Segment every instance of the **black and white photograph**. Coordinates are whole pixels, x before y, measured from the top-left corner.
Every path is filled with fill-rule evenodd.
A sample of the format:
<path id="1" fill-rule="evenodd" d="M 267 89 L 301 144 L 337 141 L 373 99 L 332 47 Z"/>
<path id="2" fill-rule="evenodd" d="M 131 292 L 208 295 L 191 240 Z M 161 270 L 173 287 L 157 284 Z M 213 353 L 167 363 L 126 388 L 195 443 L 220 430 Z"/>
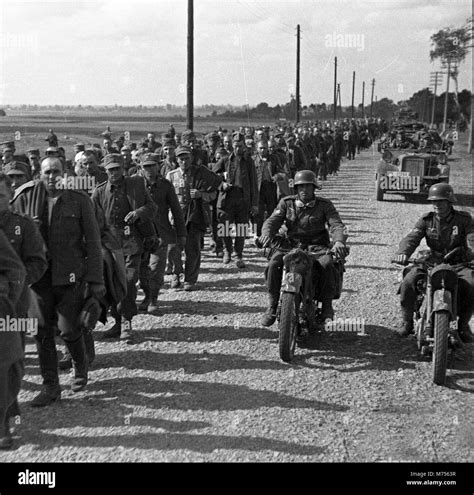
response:
<path id="1" fill-rule="evenodd" d="M 473 9 L 471 0 L 4 0 L 0 1 L 0 455 L 0 494 L 36 489 L 64 493 L 71 488 L 60 471 L 74 465 L 74 478 L 96 464 L 113 474 L 141 468 L 153 480 L 154 464 L 313 465 L 320 480 L 370 490 L 369 473 L 398 471 L 391 485 L 397 492 L 473 493 L 474 431 L 474 197 L 472 108 Z M 365 481 L 349 479 L 356 470 Z"/>

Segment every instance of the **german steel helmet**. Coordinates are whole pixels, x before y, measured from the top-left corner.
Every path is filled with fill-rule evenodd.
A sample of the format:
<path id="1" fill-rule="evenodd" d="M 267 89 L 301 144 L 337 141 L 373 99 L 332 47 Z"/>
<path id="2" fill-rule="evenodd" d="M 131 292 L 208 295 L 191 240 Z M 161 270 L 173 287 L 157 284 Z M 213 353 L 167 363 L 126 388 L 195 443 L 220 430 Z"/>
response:
<path id="1" fill-rule="evenodd" d="M 428 200 L 434 201 L 439 200 L 446 200 L 452 203 L 456 201 L 456 200 L 452 186 L 446 183 L 436 183 L 430 187 L 428 194 Z"/>
<path id="2" fill-rule="evenodd" d="M 296 173 L 294 177 L 294 186 L 305 184 L 311 184 L 315 186 L 316 187 L 318 187 L 317 178 L 314 172 L 310 170 L 301 170 Z"/>

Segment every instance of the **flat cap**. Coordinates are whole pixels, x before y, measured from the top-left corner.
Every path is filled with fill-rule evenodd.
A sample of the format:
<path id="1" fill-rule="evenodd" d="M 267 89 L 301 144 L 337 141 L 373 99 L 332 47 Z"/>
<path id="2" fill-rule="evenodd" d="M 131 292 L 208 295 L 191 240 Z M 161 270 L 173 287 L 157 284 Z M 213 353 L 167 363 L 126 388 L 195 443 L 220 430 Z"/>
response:
<path id="1" fill-rule="evenodd" d="M 193 131 L 189 130 L 187 130 L 183 132 L 181 138 L 183 140 L 193 139 L 196 137 Z"/>
<path id="2" fill-rule="evenodd" d="M 2 153 L 7 152 L 15 152 L 15 148 L 10 145 L 4 145 L 2 149 Z"/>
<path id="3" fill-rule="evenodd" d="M 17 161 L 12 161 L 6 165 L 4 169 L 4 173 L 7 175 L 13 175 L 22 174 L 28 177 L 29 177 L 29 171 L 27 165 L 21 162 Z"/>
<path id="4" fill-rule="evenodd" d="M 220 137 L 217 131 L 212 131 L 205 135 L 205 139 L 208 140 L 216 141 L 220 140 Z"/>
<path id="5" fill-rule="evenodd" d="M 163 147 L 176 147 L 176 141 L 172 138 L 168 138 L 170 139 L 165 139 L 163 142 Z"/>
<path id="6" fill-rule="evenodd" d="M 104 159 L 104 165 L 105 169 L 114 168 L 118 166 L 123 166 L 123 159 L 121 155 L 116 153 L 111 153 L 113 154 L 107 154 Z"/>
<path id="7" fill-rule="evenodd" d="M 232 138 L 233 142 L 242 141 L 243 141 L 243 137 L 241 133 L 239 132 L 234 132 L 232 136 Z"/>
<path id="8" fill-rule="evenodd" d="M 37 155 L 38 157 L 40 156 L 40 152 L 39 149 L 38 149 L 31 148 L 27 150 L 27 154 L 30 155 Z"/>
<path id="9" fill-rule="evenodd" d="M 140 164 L 140 165 L 144 166 L 145 165 L 158 165 L 160 162 L 160 156 L 154 153 L 147 153 L 141 157 Z"/>
<path id="10" fill-rule="evenodd" d="M 177 147 L 175 154 L 178 156 L 186 154 L 190 154 L 192 153 L 192 149 L 188 146 L 184 145 L 181 145 Z"/>

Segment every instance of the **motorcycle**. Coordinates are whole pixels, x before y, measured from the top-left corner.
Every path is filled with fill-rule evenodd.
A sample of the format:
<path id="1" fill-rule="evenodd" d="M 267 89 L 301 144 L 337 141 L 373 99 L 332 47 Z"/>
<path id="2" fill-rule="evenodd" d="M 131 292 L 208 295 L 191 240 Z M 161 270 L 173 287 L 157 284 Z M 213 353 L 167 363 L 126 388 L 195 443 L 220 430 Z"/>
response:
<path id="1" fill-rule="evenodd" d="M 420 252 L 420 257 L 416 259 L 410 259 L 405 265 L 410 263 L 414 266 L 421 266 L 426 273 L 416 282 L 416 296 L 415 309 L 413 314 L 415 335 L 418 349 L 421 355 L 432 359 L 432 379 L 435 384 L 440 385 L 445 384 L 447 366 L 448 352 L 460 346 L 459 336 L 457 334 L 457 300 L 458 278 L 455 268 L 471 265 L 471 260 L 458 263 L 449 263 L 457 259 L 462 259 L 464 247 L 457 247 L 442 257 L 440 261 L 434 260 L 430 250 Z M 404 267 L 403 276 L 409 271 L 411 267 Z M 400 265 L 395 259 L 391 261 Z"/>
<path id="2" fill-rule="evenodd" d="M 322 331 L 324 322 L 322 321 L 321 308 L 322 303 L 317 298 L 316 276 L 313 269 L 315 257 L 311 255 L 311 246 L 285 236 L 277 235 L 272 241 L 267 259 L 271 259 L 275 251 L 286 253 L 283 259 L 283 271 L 279 302 L 277 310 L 277 317 L 279 332 L 279 356 L 285 362 L 292 362 L 297 342 L 302 344 L 309 335 Z M 323 252 L 318 248 L 318 255 L 329 255 L 333 257 L 336 268 L 340 276 L 337 278 L 336 299 L 340 297 L 341 292 L 345 258 L 339 258 L 333 250 L 329 248 Z M 262 244 L 256 239 L 256 247 L 263 248 Z M 350 249 L 346 248 L 347 257 Z"/>

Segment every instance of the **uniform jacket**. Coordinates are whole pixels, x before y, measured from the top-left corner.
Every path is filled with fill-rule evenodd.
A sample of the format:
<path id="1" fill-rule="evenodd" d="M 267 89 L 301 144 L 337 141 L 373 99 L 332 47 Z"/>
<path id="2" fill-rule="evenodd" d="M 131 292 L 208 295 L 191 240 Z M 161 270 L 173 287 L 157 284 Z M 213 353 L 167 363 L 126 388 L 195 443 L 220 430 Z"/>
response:
<path id="1" fill-rule="evenodd" d="M 187 228 L 191 228 L 198 231 L 205 232 L 206 228 L 209 223 L 209 218 L 204 203 L 208 203 L 215 199 L 217 189 L 222 181 L 221 177 L 214 173 L 205 166 L 201 165 L 192 165 L 189 170 L 189 183 L 188 185 L 189 189 L 196 189 L 201 192 L 202 197 L 198 199 L 191 199 L 187 197 L 188 192 L 186 188 L 184 174 L 181 168 L 178 168 L 169 172 L 166 177 L 174 187 L 183 215 L 185 224 Z"/>
<path id="2" fill-rule="evenodd" d="M 256 170 L 252 159 L 243 155 L 240 160 L 240 170 L 236 170 L 236 174 L 240 172 L 240 178 L 243 191 L 244 202 L 249 208 L 253 206 L 258 206 L 259 195 Z M 229 181 L 232 185 L 231 166 L 235 164 L 236 156 L 234 152 L 228 156 L 221 158 L 217 163 L 213 165 L 213 170 L 215 173 L 222 174 L 226 173 L 228 177 L 227 183 Z M 225 209 L 225 200 L 227 195 L 227 191 L 223 191 L 221 186 L 219 190 L 219 193 L 217 201 L 217 208 L 221 209 Z"/>
<path id="3" fill-rule="evenodd" d="M 296 146 L 292 149 L 287 149 L 286 152 L 287 161 L 289 165 L 289 168 L 291 172 L 291 177 L 292 179 L 297 171 L 304 170 L 308 168 L 303 150 L 298 146 Z"/>
<path id="4" fill-rule="evenodd" d="M 444 219 L 439 219 L 433 211 L 424 215 L 418 220 L 413 229 L 408 235 L 401 240 L 399 247 L 398 254 L 404 254 L 409 258 L 424 237 L 428 246 L 433 252 L 443 255 L 457 247 L 474 248 L 474 227 L 472 218 L 469 212 L 456 210 L 453 208 L 450 214 Z M 469 246 L 468 236 L 470 241 Z"/>
<path id="5" fill-rule="evenodd" d="M 124 250 L 125 255 L 138 253 L 143 247 L 143 238 L 153 235 L 154 231 L 153 220 L 157 211 L 157 207 L 151 198 L 146 187 L 144 177 L 136 175 L 131 177 L 124 177 L 121 183 L 125 195 L 128 201 L 128 205 L 123 212 L 115 209 L 114 199 L 110 181 L 105 182 L 96 187 L 92 195 L 92 200 L 96 209 L 101 208 L 105 215 L 105 220 L 114 234 L 120 241 Z M 116 221 L 120 224 L 129 211 L 134 211 L 138 214 L 139 220 L 131 225 L 116 227 Z"/>
<path id="6" fill-rule="evenodd" d="M 22 293 L 26 273 L 22 262 L 11 246 L 9 241 L 1 229 L 0 231 L 0 318 L 15 317 L 15 307 Z M 23 357 L 22 341 L 20 332 L 16 331 L 0 331 L 0 366 L 7 369 L 14 363 Z"/>
<path id="7" fill-rule="evenodd" d="M 70 284 L 82 281 L 98 283 L 103 283 L 102 268 L 102 254 L 99 228 L 91 201 L 86 192 L 71 190 L 62 190 L 53 208 L 50 223 L 48 223 L 48 215 L 47 192 L 42 182 L 38 182 L 31 187 L 22 191 L 11 203 L 14 210 L 36 217 L 39 224 L 39 229 L 47 248 L 47 257 L 51 271 L 53 286 Z"/>
<path id="8" fill-rule="evenodd" d="M 292 195 L 281 199 L 273 213 L 264 223 L 262 230 L 262 235 L 272 238 L 276 235 L 284 223 L 287 228 L 287 233 L 289 237 L 296 237 L 307 244 L 330 247 L 329 231 L 334 242 L 339 241 L 345 243 L 347 236 L 346 228 L 332 202 L 326 198 L 317 197 L 305 206 L 298 199 L 298 195 Z M 328 233 L 327 224 L 330 228 Z"/>
<path id="9" fill-rule="evenodd" d="M 29 216 L 7 210 L 0 215 L 0 227 L 24 265 L 26 270 L 26 277 L 24 287 L 16 307 L 18 316 L 24 317 L 27 312 L 29 304 L 29 286 L 39 281 L 49 266 L 46 257 L 46 248 L 41 235 L 34 221 Z"/>
<path id="10" fill-rule="evenodd" d="M 163 242 L 167 244 L 175 244 L 177 237 L 186 237 L 186 229 L 183 215 L 178 198 L 172 183 L 160 175 L 154 184 L 145 184 L 151 197 L 158 207 L 158 211 L 154 218 L 155 225 L 158 233 Z M 171 225 L 169 216 L 171 212 L 174 227 Z"/>
<path id="11" fill-rule="evenodd" d="M 259 192 L 260 190 L 263 179 L 263 168 L 268 165 L 270 170 L 270 175 L 276 179 L 278 179 L 277 174 L 284 172 L 280 167 L 280 162 L 276 156 L 269 155 L 266 162 L 258 155 L 254 155 L 254 161 L 257 180 L 257 188 Z"/>

